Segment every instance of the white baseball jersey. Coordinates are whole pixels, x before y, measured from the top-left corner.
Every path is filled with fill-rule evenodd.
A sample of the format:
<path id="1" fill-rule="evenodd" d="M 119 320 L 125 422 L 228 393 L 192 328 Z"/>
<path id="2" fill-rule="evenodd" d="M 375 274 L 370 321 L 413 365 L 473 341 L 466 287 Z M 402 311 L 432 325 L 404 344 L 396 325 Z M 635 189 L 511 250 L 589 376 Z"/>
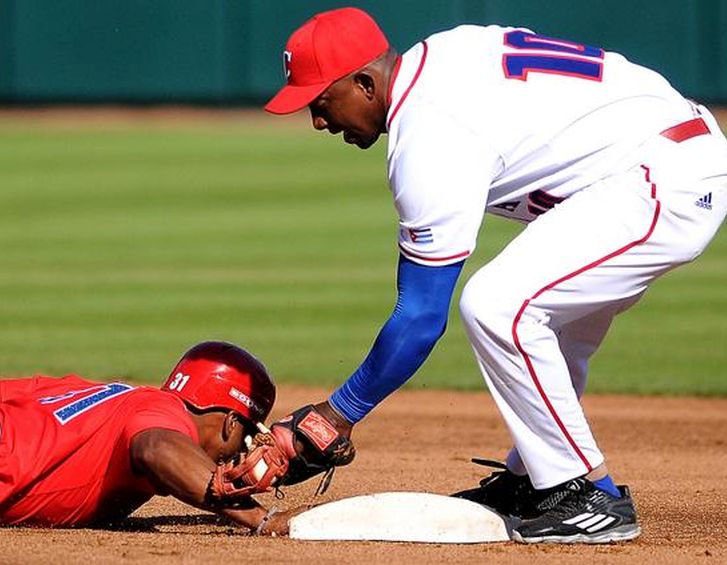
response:
<path id="1" fill-rule="evenodd" d="M 460 298 L 460 313 L 484 377 L 514 439 L 515 447 L 508 457 L 508 467 L 516 473 L 527 472 L 536 488 L 546 488 L 588 473 L 604 462 L 578 401 L 586 385 L 588 361 L 603 340 L 614 316 L 636 302 L 652 281 L 665 272 L 700 255 L 727 216 L 727 142 L 709 111 L 683 98 L 660 75 L 598 48 L 542 37 L 523 29 L 465 26 L 431 36 L 403 55 L 390 92 L 388 174 L 400 222 L 399 245 L 404 256 L 424 265 L 448 265 L 471 255 L 485 210 L 529 224 L 500 254 L 469 279 Z"/>
<path id="2" fill-rule="evenodd" d="M 400 220 L 400 249 L 412 260 L 426 264 L 445 264 L 462 260 L 473 251 L 484 211 L 528 222 L 564 198 L 599 180 L 632 167 L 641 160 L 640 147 L 650 138 L 669 127 L 694 117 L 692 106 L 657 73 L 627 61 L 623 56 L 596 48 L 539 36 L 525 30 L 495 26 L 463 26 L 429 37 L 404 54 L 393 85 L 389 115 L 388 174 Z"/>

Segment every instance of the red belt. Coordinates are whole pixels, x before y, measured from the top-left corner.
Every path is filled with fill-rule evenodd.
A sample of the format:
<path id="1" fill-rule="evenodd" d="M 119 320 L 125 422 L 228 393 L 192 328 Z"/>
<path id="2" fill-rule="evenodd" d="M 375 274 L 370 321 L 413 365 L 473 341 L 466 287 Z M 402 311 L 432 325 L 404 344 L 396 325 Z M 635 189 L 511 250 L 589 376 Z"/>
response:
<path id="1" fill-rule="evenodd" d="M 675 142 L 679 143 L 700 135 L 710 134 L 710 130 L 705 122 L 702 118 L 696 118 L 666 129 L 659 134 Z"/>

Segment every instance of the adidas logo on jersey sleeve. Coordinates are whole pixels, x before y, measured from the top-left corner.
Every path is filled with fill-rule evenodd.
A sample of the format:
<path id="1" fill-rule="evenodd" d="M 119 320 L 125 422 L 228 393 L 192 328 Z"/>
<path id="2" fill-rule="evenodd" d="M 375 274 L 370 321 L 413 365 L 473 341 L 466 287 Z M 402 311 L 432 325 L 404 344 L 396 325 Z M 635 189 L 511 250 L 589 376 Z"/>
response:
<path id="1" fill-rule="evenodd" d="M 709 210 L 712 210 L 712 194 L 711 192 L 696 200 L 695 203 L 696 206 Z"/>

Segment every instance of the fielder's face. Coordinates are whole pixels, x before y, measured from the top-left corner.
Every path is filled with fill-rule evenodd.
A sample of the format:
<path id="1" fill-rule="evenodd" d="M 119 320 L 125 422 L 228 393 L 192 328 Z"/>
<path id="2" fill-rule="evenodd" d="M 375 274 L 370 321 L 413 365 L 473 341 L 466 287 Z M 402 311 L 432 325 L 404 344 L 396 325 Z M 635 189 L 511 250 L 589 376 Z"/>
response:
<path id="1" fill-rule="evenodd" d="M 374 83 L 371 76 L 360 73 L 356 73 L 341 79 L 333 84 L 309 105 L 313 127 L 318 130 L 327 130 L 334 135 L 343 132 L 343 138 L 346 143 L 353 144 L 362 149 L 366 149 L 373 145 L 383 131 L 383 125 L 385 121 L 385 113 L 374 93 Z"/>

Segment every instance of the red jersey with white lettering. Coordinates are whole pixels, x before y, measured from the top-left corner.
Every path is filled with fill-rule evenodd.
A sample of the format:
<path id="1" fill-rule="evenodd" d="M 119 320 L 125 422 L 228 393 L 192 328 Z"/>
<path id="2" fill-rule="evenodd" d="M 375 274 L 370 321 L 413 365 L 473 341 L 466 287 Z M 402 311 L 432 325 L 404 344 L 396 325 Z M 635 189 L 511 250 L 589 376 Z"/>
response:
<path id="1" fill-rule="evenodd" d="M 132 469 L 129 456 L 131 441 L 135 435 L 147 429 L 160 428 L 178 431 L 198 442 L 197 430 L 182 401 L 169 393 L 150 387 L 134 387 L 124 383 L 103 383 L 88 381 L 74 374 L 60 378 L 38 376 L 24 379 L 0 380 L 0 524 L 30 524 L 68 526 L 110 521 L 127 516 L 156 493 L 153 485 Z"/>
<path id="2" fill-rule="evenodd" d="M 400 221 L 399 244 L 401 251 L 415 262 L 430 265 L 444 265 L 461 261 L 473 252 L 484 211 L 529 223 L 556 203 L 606 177 L 631 169 L 643 159 L 645 142 L 669 127 L 695 117 L 694 107 L 659 74 L 629 61 L 622 55 L 586 45 L 540 36 L 526 29 L 465 25 L 429 37 L 404 53 L 391 87 L 391 103 L 388 115 L 388 175 Z"/>

